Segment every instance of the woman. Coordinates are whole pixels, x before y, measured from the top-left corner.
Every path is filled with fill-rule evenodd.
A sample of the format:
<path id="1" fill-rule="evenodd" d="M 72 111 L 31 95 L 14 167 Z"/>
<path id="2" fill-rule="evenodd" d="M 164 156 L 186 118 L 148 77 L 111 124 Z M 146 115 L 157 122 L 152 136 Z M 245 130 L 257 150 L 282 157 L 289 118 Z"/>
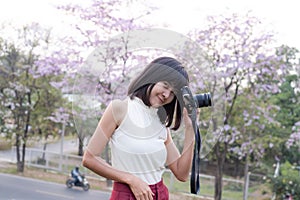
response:
<path id="1" fill-rule="evenodd" d="M 194 133 L 191 120 L 188 116 L 187 110 L 183 107 L 183 101 L 180 89 L 184 86 L 188 85 L 189 80 L 188 75 L 182 64 L 175 59 L 170 57 L 160 57 L 151 62 L 130 84 L 128 90 L 128 97 L 124 100 L 113 100 L 106 109 L 88 145 L 83 157 L 83 165 L 97 174 L 115 181 L 114 182 L 111 200 L 122 199 L 152 200 L 153 199 L 165 200 L 169 199 L 168 190 L 161 179 L 166 165 L 170 169 L 177 179 L 181 181 L 187 181 L 193 157 L 194 139 Z M 171 130 L 177 130 L 182 123 L 183 118 L 185 132 L 184 147 L 180 154 L 173 142 L 171 135 Z M 112 158 L 112 165 L 107 164 L 100 156 L 105 146 L 110 141 Z"/>

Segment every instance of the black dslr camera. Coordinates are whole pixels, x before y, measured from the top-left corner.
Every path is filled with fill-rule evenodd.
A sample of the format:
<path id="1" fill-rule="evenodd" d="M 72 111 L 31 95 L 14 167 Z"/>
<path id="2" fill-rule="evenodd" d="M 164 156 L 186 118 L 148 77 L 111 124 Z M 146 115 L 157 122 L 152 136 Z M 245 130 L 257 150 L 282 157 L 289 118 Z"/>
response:
<path id="1" fill-rule="evenodd" d="M 188 86 L 184 86 L 181 90 L 183 98 L 184 105 L 187 109 L 189 115 L 196 115 L 196 109 L 202 107 L 207 107 L 211 106 L 211 97 L 210 93 L 196 94 L 198 95 L 193 96 Z"/>

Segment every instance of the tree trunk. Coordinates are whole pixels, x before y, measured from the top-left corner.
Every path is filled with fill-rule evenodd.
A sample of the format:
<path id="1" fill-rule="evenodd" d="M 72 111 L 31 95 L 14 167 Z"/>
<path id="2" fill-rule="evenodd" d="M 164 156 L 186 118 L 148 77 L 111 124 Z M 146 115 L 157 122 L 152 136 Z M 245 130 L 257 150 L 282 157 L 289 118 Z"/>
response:
<path id="1" fill-rule="evenodd" d="M 20 135 L 18 134 L 16 134 L 16 150 L 17 166 L 17 172 L 23 172 L 23 168 L 22 165 L 23 165 L 21 161 L 20 146 Z"/>
<path id="2" fill-rule="evenodd" d="M 83 139 L 82 139 L 78 137 L 79 141 L 78 150 L 78 156 L 83 156 L 84 150 L 83 151 L 84 144 L 83 143 Z"/>
<path id="3" fill-rule="evenodd" d="M 18 134 L 17 137 L 16 148 L 17 164 L 17 171 L 23 173 L 24 171 L 25 155 L 26 144 L 23 141 L 23 145 L 20 144 L 20 137 Z M 23 151 L 22 152 L 22 153 L 19 152 Z"/>
<path id="4" fill-rule="evenodd" d="M 235 177 L 240 177 L 240 172 L 239 167 L 240 169 L 240 163 L 239 159 L 234 159 L 234 173 L 233 173 Z"/>
<path id="5" fill-rule="evenodd" d="M 45 142 L 43 146 L 43 149 L 42 160 L 45 160 L 45 154 L 47 146 L 47 142 Z"/>
<path id="6" fill-rule="evenodd" d="M 24 119 L 25 123 L 25 128 L 23 132 L 23 138 L 22 143 L 23 141 L 22 148 L 22 156 L 20 168 L 20 172 L 24 172 L 25 161 L 26 147 L 28 136 L 29 129 L 30 119 L 31 112 L 29 108 L 27 111 L 26 118 L 26 122 Z M 30 93 L 27 93 L 28 101 L 29 105 L 31 105 L 31 97 Z"/>
<path id="7" fill-rule="evenodd" d="M 215 147 L 215 152 L 217 156 L 217 166 L 215 178 L 215 184 L 214 199 L 217 200 L 221 200 L 222 198 L 222 188 L 223 184 L 222 180 L 223 176 L 223 167 L 224 165 L 227 148 L 227 144 L 226 143 L 222 143 L 224 144 L 224 148 L 222 151 L 221 147 L 221 143 L 219 142 L 218 142 Z"/>
<path id="8" fill-rule="evenodd" d="M 46 163 L 46 153 L 47 143 L 46 141 L 43 145 L 43 148 L 42 157 L 38 157 L 37 163 L 41 165 L 45 165 Z"/>
<path id="9" fill-rule="evenodd" d="M 249 178 L 248 174 L 249 166 L 249 157 L 247 153 L 246 155 L 246 159 L 244 171 L 244 181 L 243 196 L 243 200 L 247 200 L 248 196 L 248 192 Z"/>
<path id="10" fill-rule="evenodd" d="M 29 128 L 30 122 L 30 114 L 31 116 L 30 106 L 27 110 L 25 106 L 25 109 L 24 113 L 23 111 L 17 114 L 21 117 L 18 117 L 17 120 L 17 129 L 16 131 L 18 132 L 16 138 L 16 144 L 17 162 L 17 171 L 20 172 L 24 172 L 25 159 L 26 149 L 26 145 L 28 137 Z M 31 105 L 31 94 L 29 93 L 25 94 L 27 95 L 28 104 Z M 22 154 L 20 156 L 20 150 L 22 150 Z M 24 98 L 20 98 L 21 103 L 23 99 Z M 23 129 L 24 127 L 25 124 L 25 129 Z M 21 138 L 22 140 L 22 145 L 21 142 Z M 19 148 L 22 146 L 22 149 Z"/>
<path id="11" fill-rule="evenodd" d="M 24 171 L 24 163 L 20 161 L 17 163 L 17 172 L 23 173 Z"/>
<path id="12" fill-rule="evenodd" d="M 22 171 L 20 172 L 24 172 L 25 160 L 26 148 L 26 144 L 27 143 L 23 142 L 22 149 L 22 157 L 21 162 L 22 164 L 21 169 Z"/>

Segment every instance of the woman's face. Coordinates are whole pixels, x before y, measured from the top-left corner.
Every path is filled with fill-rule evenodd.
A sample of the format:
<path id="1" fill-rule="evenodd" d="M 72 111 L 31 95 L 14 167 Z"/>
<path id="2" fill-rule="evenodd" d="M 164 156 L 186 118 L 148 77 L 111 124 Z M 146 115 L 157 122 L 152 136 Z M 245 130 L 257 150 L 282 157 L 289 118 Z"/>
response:
<path id="1" fill-rule="evenodd" d="M 161 106 L 165 105 L 169 103 L 174 99 L 175 95 L 172 88 L 169 83 L 165 82 L 159 82 L 155 84 L 150 94 L 150 102 L 151 106 L 157 108 Z"/>

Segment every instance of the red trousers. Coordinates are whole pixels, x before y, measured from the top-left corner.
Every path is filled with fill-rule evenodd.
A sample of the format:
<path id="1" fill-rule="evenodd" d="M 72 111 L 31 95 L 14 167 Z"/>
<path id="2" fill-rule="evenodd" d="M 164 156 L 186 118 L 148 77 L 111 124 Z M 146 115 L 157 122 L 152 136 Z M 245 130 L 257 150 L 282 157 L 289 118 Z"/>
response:
<path id="1" fill-rule="evenodd" d="M 118 182 L 114 182 L 113 187 L 112 193 L 110 199 L 111 200 L 136 200 L 136 199 L 130 188 L 127 184 L 125 184 Z M 162 180 L 161 181 L 153 185 L 149 185 L 153 193 L 154 193 L 153 200 L 169 200 L 169 194 L 168 189 L 164 184 Z"/>

